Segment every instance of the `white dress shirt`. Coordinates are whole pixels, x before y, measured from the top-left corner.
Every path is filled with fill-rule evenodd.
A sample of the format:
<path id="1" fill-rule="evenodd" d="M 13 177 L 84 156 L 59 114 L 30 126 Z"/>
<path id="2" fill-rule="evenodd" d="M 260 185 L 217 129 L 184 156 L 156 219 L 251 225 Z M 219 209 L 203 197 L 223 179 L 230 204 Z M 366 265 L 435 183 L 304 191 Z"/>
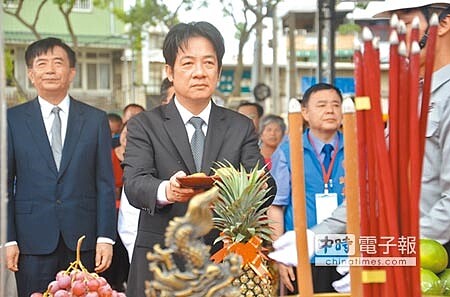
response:
<path id="1" fill-rule="evenodd" d="M 138 224 L 140 212 L 138 208 L 133 207 L 129 202 L 123 189 L 122 190 L 121 195 L 120 206 L 118 214 L 118 224 L 117 229 L 120 237 L 128 253 L 129 261 L 131 263 L 132 256 L 135 243 L 137 235 Z"/>
<path id="2" fill-rule="evenodd" d="M 202 130 L 205 136 L 206 136 L 211 110 L 212 105 L 210 100 L 208 104 L 197 116 L 193 114 L 183 106 L 181 104 L 174 96 L 174 102 L 179 113 L 185 126 L 189 141 L 191 141 L 193 135 L 195 131 L 195 127 L 188 121 L 195 116 L 202 118 L 204 122 L 202 126 Z M 158 188 L 157 195 L 157 205 L 162 206 L 172 203 L 167 200 L 165 189 L 168 182 L 170 181 L 166 180 L 161 183 Z"/>
<path id="3" fill-rule="evenodd" d="M 45 127 L 49 141 L 51 144 L 52 137 L 51 130 L 55 116 L 52 110 L 55 106 L 39 96 L 38 95 L 38 99 Z M 70 106 L 70 100 L 67 94 L 65 97 L 57 106 L 61 109 L 59 113 L 61 121 L 61 140 L 64 148 L 64 143 L 66 135 L 67 125 Z"/>

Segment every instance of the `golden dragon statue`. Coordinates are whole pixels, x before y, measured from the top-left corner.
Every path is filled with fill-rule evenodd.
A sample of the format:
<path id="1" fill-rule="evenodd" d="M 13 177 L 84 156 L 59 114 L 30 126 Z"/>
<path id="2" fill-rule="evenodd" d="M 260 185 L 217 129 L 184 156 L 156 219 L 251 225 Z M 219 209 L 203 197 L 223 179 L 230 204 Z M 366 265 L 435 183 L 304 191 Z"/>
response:
<path id="1" fill-rule="evenodd" d="M 239 276 L 241 260 L 238 255 L 231 255 L 224 259 L 223 263 L 215 264 L 210 259 L 210 247 L 202 242 L 201 237 L 207 234 L 213 227 L 212 218 L 211 204 L 218 196 L 218 189 L 214 187 L 207 191 L 199 194 L 190 200 L 187 212 L 184 217 L 176 217 L 170 222 L 165 234 L 165 249 L 158 244 L 154 246 L 154 252 L 147 253 L 147 258 L 150 262 L 150 270 L 153 274 L 153 280 L 146 282 L 146 297 L 240 297 L 239 289 L 231 285 L 233 279 Z"/>

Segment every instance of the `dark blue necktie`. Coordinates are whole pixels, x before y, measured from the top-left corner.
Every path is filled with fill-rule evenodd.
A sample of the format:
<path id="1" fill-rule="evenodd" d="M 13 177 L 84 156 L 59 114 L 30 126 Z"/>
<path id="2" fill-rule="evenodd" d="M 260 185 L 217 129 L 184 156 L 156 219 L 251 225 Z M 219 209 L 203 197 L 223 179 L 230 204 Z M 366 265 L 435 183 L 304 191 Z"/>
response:
<path id="1" fill-rule="evenodd" d="M 331 144 L 325 144 L 322 149 L 323 154 L 324 152 L 324 157 L 323 164 L 325 168 L 325 169 L 327 172 L 330 165 L 332 157 L 332 152 L 334 148 L 333 147 Z"/>

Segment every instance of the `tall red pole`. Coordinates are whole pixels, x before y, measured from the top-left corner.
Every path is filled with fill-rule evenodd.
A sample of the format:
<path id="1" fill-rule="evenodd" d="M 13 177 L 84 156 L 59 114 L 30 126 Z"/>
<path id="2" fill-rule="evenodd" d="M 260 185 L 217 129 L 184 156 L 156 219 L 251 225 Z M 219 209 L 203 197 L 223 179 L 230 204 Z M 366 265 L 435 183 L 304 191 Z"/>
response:
<path id="1" fill-rule="evenodd" d="M 425 134 L 427 122 L 428 114 L 428 108 L 430 99 L 430 95 L 432 75 L 434 68 L 434 61 L 436 42 L 438 25 L 439 23 L 437 14 L 433 13 L 430 21 L 428 37 L 426 48 L 426 60 L 424 78 L 423 86 L 422 91 L 422 100 L 420 126 L 419 132 L 420 136 L 420 154 L 422 158 L 424 154 L 425 138 Z M 421 170 L 422 168 L 422 162 L 421 164 Z"/>
<path id="2" fill-rule="evenodd" d="M 389 70 L 389 119 L 388 123 L 389 131 L 389 152 L 392 174 L 395 197 L 399 197 L 398 172 L 398 160 L 400 151 L 398 141 L 399 134 L 398 130 L 399 120 L 398 118 L 399 114 L 399 84 L 398 80 L 399 76 L 399 67 L 398 44 L 399 44 L 397 31 L 393 30 L 390 36 L 390 47 Z M 398 210 L 398 198 L 394 199 L 395 209 Z"/>
<path id="3" fill-rule="evenodd" d="M 359 41 L 355 39 L 355 45 L 354 56 L 353 56 L 355 68 L 354 72 L 355 82 L 355 101 L 357 108 L 356 118 L 358 146 L 357 153 L 358 151 L 358 165 L 359 189 L 361 218 L 360 229 L 361 235 L 366 236 L 370 234 L 371 227 L 370 222 L 369 208 L 368 169 L 367 170 L 368 155 L 366 139 L 365 135 L 366 109 L 364 102 L 369 100 L 364 98 L 365 93 L 364 88 L 364 62 L 361 50 L 361 45 Z M 364 296 L 369 297 L 374 296 L 372 286 L 368 284 L 364 284 L 363 287 Z M 365 256 L 365 253 L 361 252 L 362 256 Z"/>
<path id="4" fill-rule="evenodd" d="M 387 236 L 393 236 L 397 239 L 399 233 L 397 221 L 386 218 L 395 218 L 397 215 L 393 201 L 395 200 L 391 167 L 389 160 L 384 131 L 384 124 L 382 118 L 380 92 L 380 68 L 378 48 L 371 48 L 370 43 L 365 42 L 365 51 L 372 55 L 368 57 L 369 61 L 367 68 L 368 73 L 367 77 L 369 82 L 371 82 L 369 92 L 371 100 L 371 109 L 369 112 L 373 135 L 372 139 L 375 149 L 376 160 L 375 164 L 376 180 L 379 185 L 376 198 L 379 206 L 378 213 L 380 219 L 378 220 L 379 226 L 378 235 Z M 396 294 L 397 296 L 406 290 L 406 285 L 401 274 L 401 270 L 394 270 L 393 267 L 387 267 L 388 277 L 387 284 L 395 283 L 395 286 L 390 285 L 384 286 L 385 291 L 390 292 L 387 294 Z"/>
<path id="5" fill-rule="evenodd" d="M 400 234 L 407 234 L 410 229 L 409 220 L 410 215 L 408 206 L 409 204 L 409 172 L 408 174 L 410 152 L 409 154 L 409 134 L 408 130 L 409 120 L 409 112 L 399 112 L 399 147 L 402 152 L 399 156 L 399 182 L 400 202 L 399 206 L 400 212 L 399 211 L 400 223 Z M 409 71 L 409 66 L 406 49 L 406 44 L 402 41 L 399 46 L 400 62 L 399 85 L 403 87 L 399 99 L 405 111 L 409 111 L 409 79 L 408 75 Z"/>
<path id="6" fill-rule="evenodd" d="M 373 236 L 379 236 L 378 221 L 379 220 L 378 213 L 378 205 L 376 197 L 378 192 L 376 184 L 376 174 L 375 170 L 376 166 L 376 162 L 374 138 L 368 136 L 373 134 L 373 129 L 372 124 L 370 121 L 370 113 L 372 108 L 371 104 L 372 102 L 371 93 L 373 78 L 369 77 L 373 66 L 370 62 L 374 60 L 372 46 L 372 40 L 373 36 L 370 30 L 366 26 L 363 30 L 363 41 L 364 51 L 363 55 L 364 61 L 364 93 L 369 99 L 369 105 L 368 109 L 363 111 L 364 119 L 366 151 L 367 155 L 367 200 L 369 219 L 369 233 L 366 235 Z M 373 297 L 383 295 L 381 289 L 383 288 L 377 283 L 369 283 L 365 285 L 370 287 L 370 297 Z M 374 267 L 368 266 L 366 270 L 373 270 Z"/>
<path id="7" fill-rule="evenodd" d="M 411 53 L 412 49 L 412 44 L 414 41 L 418 42 L 419 38 L 419 27 L 420 23 L 418 15 L 417 17 L 416 15 L 413 19 L 411 26 L 410 40 L 409 41 L 408 48 L 408 52 Z"/>
<path id="8" fill-rule="evenodd" d="M 409 75 L 410 85 L 410 160 L 410 199 L 409 203 L 410 221 L 410 230 L 409 235 L 419 239 L 419 203 L 421 184 L 421 164 L 423 160 L 420 155 L 420 151 L 419 147 L 420 143 L 419 128 L 419 82 L 420 60 L 420 48 L 417 41 L 413 41 L 411 46 L 410 61 L 410 71 Z M 410 269 L 412 297 L 421 297 L 420 276 L 420 266 L 416 265 Z M 420 263 L 420 258 L 416 255 L 416 263 Z"/>

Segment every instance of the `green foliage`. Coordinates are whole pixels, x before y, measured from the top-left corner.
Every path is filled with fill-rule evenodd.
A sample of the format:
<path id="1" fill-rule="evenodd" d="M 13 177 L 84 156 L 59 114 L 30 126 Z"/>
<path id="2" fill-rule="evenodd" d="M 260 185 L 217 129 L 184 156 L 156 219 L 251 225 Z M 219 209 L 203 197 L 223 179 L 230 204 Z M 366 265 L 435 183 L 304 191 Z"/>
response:
<path id="1" fill-rule="evenodd" d="M 157 0 L 145 0 L 143 1 L 136 1 L 136 3 L 128 12 L 120 8 L 114 8 L 113 13 L 123 22 L 130 25 L 130 29 L 128 33 L 132 42 L 132 47 L 137 50 L 141 50 L 142 36 L 148 26 L 154 26 L 162 23 L 170 28 L 179 22 L 178 15 L 178 11 L 182 8 L 186 11 L 194 9 L 196 7 L 203 7 L 208 6 L 207 0 L 181 0 L 175 10 L 169 10 L 165 1 Z M 107 7 L 107 5 L 111 0 L 94 0 L 94 3 L 99 6 Z"/>
<path id="2" fill-rule="evenodd" d="M 238 41 L 240 38 L 244 31 L 245 33 L 246 25 L 244 23 L 240 22 L 235 25 L 235 26 L 237 30 L 235 34 L 235 37 Z"/>
<path id="3" fill-rule="evenodd" d="M 356 3 L 356 7 L 360 8 L 365 9 L 370 1 L 365 1 L 367 2 L 358 2 Z"/>
<path id="4" fill-rule="evenodd" d="M 165 3 L 165 1 L 157 0 L 146 0 L 142 1 L 136 1 L 136 4 L 127 13 L 123 9 L 115 8 L 113 12 L 116 16 L 126 24 L 131 25 L 129 34 L 133 43 L 133 48 L 139 50 L 141 49 L 142 34 L 148 26 L 154 26 L 163 23 L 169 28 L 179 23 L 178 14 L 182 8 L 186 11 L 194 9 L 196 7 L 207 7 L 208 5 L 207 0 L 179 0 L 179 4 L 175 10 L 170 10 Z M 94 0 L 97 2 L 103 3 L 108 2 L 108 0 Z"/>
<path id="5" fill-rule="evenodd" d="M 161 4 L 156 0 L 146 0 L 142 2 L 137 1 L 135 6 L 131 7 L 131 8 L 127 13 L 121 9 L 117 8 L 114 11 L 115 15 L 126 24 L 130 24 L 130 29 L 129 34 L 133 42 L 133 48 L 140 50 L 142 42 L 142 33 L 144 26 L 153 26 L 160 23 L 160 22 L 164 22 L 165 17 L 166 17 L 170 14 L 169 10 L 165 4 Z"/>
<path id="6" fill-rule="evenodd" d="M 264 203 L 269 199 L 267 184 L 268 174 L 262 170 L 258 170 L 258 165 L 248 173 L 241 164 L 240 170 L 235 169 L 230 163 L 224 164 L 218 162 L 219 168 L 214 171 L 220 178 L 215 184 L 219 189 L 219 198 L 214 205 L 214 211 L 216 215 L 213 219 L 214 226 L 221 231 L 221 235 L 215 240 L 218 242 L 223 240 L 233 242 L 246 242 L 255 235 L 267 241 L 271 241 L 270 236 L 272 232 L 269 226 L 270 221 L 266 215 L 267 207 L 263 207 Z"/>
<path id="7" fill-rule="evenodd" d="M 361 27 L 355 23 L 352 22 L 352 23 L 341 24 L 338 28 L 338 32 L 342 35 L 350 34 L 361 31 Z"/>
<path id="8" fill-rule="evenodd" d="M 355 6 L 360 8 L 365 9 L 370 1 L 371 0 L 360 0 L 356 1 L 353 2 L 355 2 Z M 342 2 L 346 2 L 349 0 L 338 0 L 337 2 L 336 0 L 336 5 Z"/>
<path id="9" fill-rule="evenodd" d="M 99 8 L 102 9 L 108 9 L 109 7 L 110 2 L 115 0 L 93 0 L 93 4 L 94 6 Z"/>
<path id="10" fill-rule="evenodd" d="M 14 65 L 13 58 L 12 54 L 10 50 L 6 50 L 4 54 L 5 64 L 6 80 L 11 84 L 14 79 Z"/>

